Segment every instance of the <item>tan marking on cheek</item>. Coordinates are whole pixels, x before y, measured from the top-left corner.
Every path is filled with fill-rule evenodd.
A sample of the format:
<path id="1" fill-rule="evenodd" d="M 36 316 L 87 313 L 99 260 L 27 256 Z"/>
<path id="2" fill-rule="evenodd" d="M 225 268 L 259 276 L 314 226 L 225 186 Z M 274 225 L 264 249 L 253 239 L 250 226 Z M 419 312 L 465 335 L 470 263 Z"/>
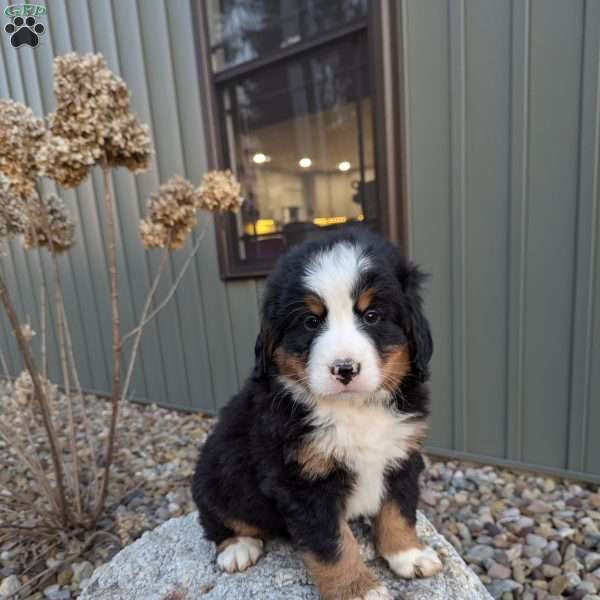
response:
<path id="1" fill-rule="evenodd" d="M 410 358 L 407 346 L 392 346 L 384 351 L 382 356 L 381 369 L 383 381 L 383 388 L 393 391 L 398 388 L 405 376 L 409 374 L 410 370 Z"/>
<path id="2" fill-rule="evenodd" d="M 303 357 L 287 353 L 281 348 L 277 348 L 274 353 L 274 360 L 281 374 L 294 381 L 304 383 L 306 380 L 306 362 Z"/>
<path id="3" fill-rule="evenodd" d="M 382 506 L 375 520 L 375 533 L 377 548 L 379 552 L 382 556 L 388 556 L 396 553 L 413 549 L 420 549 L 424 547 L 417 535 L 415 526 L 409 523 L 405 517 L 401 514 L 399 509 L 395 502 L 388 500 Z"/>
<path id="4" fill-rule="evenodd" d="M 328 456 L 322 453 L 315 443 L 308 443 L 298 450 L 296 458 L 297 462 L 301 465 L 303 474 L 310 479 L 316 479 L 327 476 L 336 468 L 337 464 L 335 458 L 330 455 Z"/>
<path id="5" fill-rule="evenodd" d="M 369 288 L 361 293 L 358 298 L 356 302 L 356 307 L 358 311 L 363 312 L 367 310 L 371 303 L 375 295 L 375 291 L 371 288 Z"/>
<path id="6" fill-rule="evenodd" d="M 369 570 L 361 559 L 357 542 L 347 523 L 344 521 L 340 523 L 340 545 L 338 559 L 333 563 L 319 561 L 311 552 L 304 553 L 304 560 L 306 565 L 317 585 L 322 599 L 327 600 L 348 600 L 356 598 L 361 598 L 370 590 L 378 587 L 378 580 Z"/>
<path id="7" fill-rule="evenodd" d="M 325 307 L 321 299 L 314 295 L 311 294 L 305 297 L 305 303 L 310 312 L 317 316 L 322 317 L 325 312 Z"/>

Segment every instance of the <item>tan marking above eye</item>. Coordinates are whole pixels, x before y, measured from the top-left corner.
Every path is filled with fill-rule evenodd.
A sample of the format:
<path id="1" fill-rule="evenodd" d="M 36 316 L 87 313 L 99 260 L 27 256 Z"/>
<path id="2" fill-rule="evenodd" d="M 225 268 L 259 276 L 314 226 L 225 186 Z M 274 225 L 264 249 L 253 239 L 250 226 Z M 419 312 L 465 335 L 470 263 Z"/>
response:
<path id="1" fill-rule="evenodd" d="M 375 295 L 375 291 L 371 288 L 368 288 L 359 295 L 355 304 L 356 307 L 359 312 L 365 312 L 369 307 Z"/>
<path id="2" fill-rule="evenodd" d="M 305 299 L 305 303 L 309 310 L 316 316 L 321 317 L 325 314 L 325 306 L 322 300 L 317 296 L 310 293 Z"/>

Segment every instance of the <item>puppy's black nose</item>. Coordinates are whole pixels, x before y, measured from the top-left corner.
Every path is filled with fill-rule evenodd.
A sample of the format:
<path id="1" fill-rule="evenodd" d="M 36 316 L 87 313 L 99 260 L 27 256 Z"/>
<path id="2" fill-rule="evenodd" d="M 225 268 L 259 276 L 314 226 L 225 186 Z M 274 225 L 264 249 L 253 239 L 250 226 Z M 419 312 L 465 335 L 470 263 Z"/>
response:
<path id="1" fill-rule="evenodd" d="M 351 359 L 347 358 L 345 359 L 339 359 L 335 361 L 330 368 L 331 373 L 342 383 L 346 385 L 356 376 L 360 373 L 360 363 Z"/>

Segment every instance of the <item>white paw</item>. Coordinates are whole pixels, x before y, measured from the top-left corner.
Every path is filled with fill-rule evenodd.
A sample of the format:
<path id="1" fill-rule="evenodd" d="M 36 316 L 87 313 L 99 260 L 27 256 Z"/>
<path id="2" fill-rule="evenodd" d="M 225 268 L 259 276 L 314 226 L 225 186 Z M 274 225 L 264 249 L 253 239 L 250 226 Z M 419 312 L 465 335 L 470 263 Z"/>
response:
<path id="1" fill-rule="evenodd" d="M 435 551 L 431 547 L 426 547 L 422 549 L 416 548 L 386 556 L 385 557 L 390 567 L 395 573 L 401 577 L 409 579 L 417 577 L 430 577 L 440 572 L 443 568 L 442 562 Z"/>
<path id="2" fill-rule="evenodd" d="M 223 570 L 232 573 L 245 570 L 250 566 L 255 564 L 263 552 L 263 543 L 260 539 L 248 537 L 239 537 L 236 541 L 225 548 L 217 557 L 217 564 Z"/>
<path id="3" fill-rule="evenodd" d="M 393 600 L 392 596 L 386 587 L 382 585 L 376 588 L 369 590 L 364 596 L 352 598 L 352 600 Z"/>

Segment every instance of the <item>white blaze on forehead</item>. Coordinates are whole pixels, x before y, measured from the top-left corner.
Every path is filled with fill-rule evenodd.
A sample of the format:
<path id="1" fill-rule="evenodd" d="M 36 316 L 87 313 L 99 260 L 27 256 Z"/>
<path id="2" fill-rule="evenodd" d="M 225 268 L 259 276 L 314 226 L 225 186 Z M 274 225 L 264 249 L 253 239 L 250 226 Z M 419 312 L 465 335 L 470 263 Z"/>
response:
<path id="1" fill-rule="evenodd" d="M 331 374 L 330 368 L 334 361 L 340 359 L 352 359 L 360 364 L 360 374 L 347 386 L 346 391 L 372 393 L 381 385 L 381 377 L 377 352 L 372 340 L 360 327 L 354 311 L 354 302 L 353 293 L 362 273 L 370 267 L 370 261 L 360 246 L 346 242 L 341 242 L 317 255 L 308 264 L 304 278 L 304 284 L 324 301 L 327 312 L 324 326 L 313 343 L 308 363 L 308 377 L 311 391 L 316 394 L 331 394 L 339 392 L 340 385 Z"/>
<path id="2" fill-rule="evenodd" d="M 361 273 L 369 267 L 369 261 L 360 247 L 348 242 L 342 242 L 335 245 L 330 249 L 320 253 L 309 263 L 304 279 L 305 285 L 320 296 L 326 303 L 329 311 L 336 310 L 352 309 L 353 305 L 352 293 L 359 279 Z"/>

